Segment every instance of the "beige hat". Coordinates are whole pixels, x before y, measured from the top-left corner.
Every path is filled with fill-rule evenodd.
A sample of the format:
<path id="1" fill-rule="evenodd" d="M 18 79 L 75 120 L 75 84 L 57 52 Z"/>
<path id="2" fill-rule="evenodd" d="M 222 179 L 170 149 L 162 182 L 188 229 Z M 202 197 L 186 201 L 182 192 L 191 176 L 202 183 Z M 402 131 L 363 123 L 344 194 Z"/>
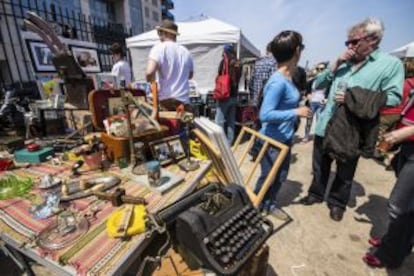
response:
<path id="1" fill-rule="evenodd" d="M 175 35 L 179 35 L 178 31 L 178 27 L 173 21 L 169 20 L 163 20 L 163 23 L 159 26 L 156 27 L 156 30 L 161 31 L 167 32 Z"/>

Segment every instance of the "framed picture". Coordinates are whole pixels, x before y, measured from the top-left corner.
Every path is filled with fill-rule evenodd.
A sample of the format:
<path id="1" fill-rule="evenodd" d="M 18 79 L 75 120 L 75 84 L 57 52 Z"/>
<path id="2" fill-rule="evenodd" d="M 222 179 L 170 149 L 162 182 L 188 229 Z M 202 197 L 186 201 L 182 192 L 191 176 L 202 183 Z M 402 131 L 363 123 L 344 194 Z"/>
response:
<path id="1" fill-rule="evenodd" d="M 166 165 L 172 162 L 173 161 L 168 143 L 162 140 L 151 142 L 149 143 L 153 157 L 160 162 L 161 165 Z"/>
<path id="2" fill-rule="evenodd" d="M 56 69 L 52 61 L 53 55 L 49 47 L 44 43 L 40 41 L 28 40 L 26 40 L 27 47 L 28 49 L 35 72 L 56 72 Z"/>
<path id="3" fill-rule="evenodd" d="M 180 139 L 179 136 L 173 136 L 175 137 L 168 141 L 168 144 L 170 148 L 171 156 L 174 158 L 172 159 L 179 160 L 185 158 L 186 154 L 185 153 L 184 148 Z"/>
<path id="4" fill-rule="evenodd" d="M 101 72 L 97 50 L 98 49 L 92 48 L 88 48 L 76 46 L 71 45 L 71 50 L 73 55 L 75 59 L 83 70 L 84 72 L 89 73 L 97 73 Z"/>
<path id="5" fill-rule="evenodd" d="M 113 115 L 117 115 L 125 113 L 124 110 L 124 104 L 121 97 L 110 97 L 112 98 L 108 98 L 108 115 L 113 116 Z M 145 102 L 145 97 L 143 96 L 137 96 L 135 98 L 138 100 L 142 101 L 140 102 Z M 149 111 L 149 114 L 151 114 L 151 111 Z M 134 108 L 136 108 L 135 105 Z"/>
<path id="6" fill-rule="evenodd" d="M 173 136 L 168 137 L 155 141 L 149 143 L 152 154 L 154 158 L 160 161 L 161 165 L 165 165 L 178 160 L 185 158 L 186 155 L 181 141 L 178 134 Z"/>

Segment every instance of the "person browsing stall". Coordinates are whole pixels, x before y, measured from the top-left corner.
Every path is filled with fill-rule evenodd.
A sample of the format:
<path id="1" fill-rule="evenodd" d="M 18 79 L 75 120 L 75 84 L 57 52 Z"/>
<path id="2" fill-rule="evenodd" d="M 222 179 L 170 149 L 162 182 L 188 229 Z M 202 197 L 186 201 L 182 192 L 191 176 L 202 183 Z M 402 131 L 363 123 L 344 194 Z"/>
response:
<path id="1" fill-rule="evenodd" d="M 158 96 L 160 103 L 161 109 L 175 112 L 178 106 L 184 105 L 185 109 L 190 111 L 189 102 L 189 81 L 193 76 L 194 68 L 193 59 L 188 49 L 176 42 L 178 31 L 178 27 L 172 20 L 164 20 L 161 26 L 156 28 L 159 36 L 160 42 L 151 48 L 146 73 L 146 80 L 154 83 L 157 72 L 159 85 Z"/>
<path id="2" fill-rule="evenodd" d="M 117 77 L 117 81 L 119 84 L 121 80 L 125 80 L 125 86 L 129 86 L 132 80 L 131 68 L 130 67 L 127 61 L 124 60 L 124 53 L 122 47 L 119 43 L 115 43 L 111 46 L 110 50 L 112 54 L 112 57 L 114 64 L 112 68 L 111 73 Z"/>
<path id="3" fill-rule="evenodd" d="M 374 248 L 364 255 L 363 260 L 367 265 L 374 267 L 385 267 L 390 269 L 394 269 L 400 267 L 404 261 L 412 252 L 414 242 L 414 143 L 414 98 L 410 98 L 406 103 L 401 113 L 402 117 L 398 124 L 398 128 L 384 135 L 384 141 L 391 145 L 400 144 L 400 150 L 397 157 L 395 172 L 397 176 L 397 180 L 393 188 L 388 201 L 388 209 L 389 221 L 388 228 L 384 236 L 380 239 L 376 237 L 370 237 L 369 242 Z M 414 76 L 414 67 L 406 68 L 408 76 Z"/>
<path id="4" fill-rule="evenodd" d="M 222 75 L 225 57 L 229 58 L 228 59 L 228 63 L 230 78 L 230 93 L 229 98 L 221 100 L 217 100 L 216 109 L 215 122 L 224 129 L 229 144 L 232 145 L 234 139 L 236 116 L 237 97 L 241 75 L 241 67 L 234 48 L 232 44 L 228 44 L 224 46 L 223 57 L 220 62 L 218 69 L 218 75 Z"/>
<path id="5" fill-rule="evenodd" d="M 329 122 L 333 119 L 335 114 L 345 102 L 346 96 L 352 88 L 359 87 L 363 89 L 366 97 L 374 96 L 374 93 L 383 93 L 386 97 L 386 106 L 396 106 L 401 102 L 402 87 L 404 76 L 404 69 L 400 60 L 381 51 L 379 46 L 383 36 L 384 28 L 380 20 L 373 18 L 368 18 L 350 28 L 345 44 L 347 48 L 333 64 L 331 68 L 319 74 L 315 81 L 315 89 L 321 89 L 330 86 L 326 107 L 322 112 L 319 120 L 316 124 L 312 163 L 313 179 L 307 196 L 301 199 L 301 203 L 307 205 L 322 202 L 327 187 L 333 159 L 325 150 L 324 144 L 326 137 L 330 132 L 347 131 L 336 125 L 329 128 L 329 132 L 326 131 Z M 341 221 L 350 197 L 353 179 L 358 164 L 359 154 L 352 159 L 345 162 L 336 159 L 336 174 L 327 200 L 331 219 L 337 221 Z"/>
<path id="6" fill-rule="evenodd" d="M 262 57 L 256 61 L 254 67 L 249 85 L 249 90 L 255 104 L 259 109 L 262 101 L 262 94 L 263 88 L 267 81 L 276 69 L 276 61 L 273 56 L 271 52 L 271 43 L 268 43 L 266 49 L 266 55 Z"/>
<path id="7" fill-rule="evenodd" d="M 260 131 L 263 134 L 290 147 L 292 144 L 295 131 L 295 127 L 298 117 L 311 117 L 311 112 L 309 108 L 304 106 L 299 107 L 299 102 L 301 97 L 300 93 L 293 82 L 293 76 L 304 47 L 301 34 L 294 31 L 283 31 L 276 36 L 271 43 L 271 51 L 277 62 L 277 71 L 271 75 L 264 88 L 263 93 L 263 102 L 260 111 L 260 120 L 262 124 Z M 287 179 L 290 163 L 291 152 L 289 147 L 289 152 L 280 167 L 275 179 L 266 193 L 260 206 L 262 213 L 272 214 L 277 218 L 283 220 L 287 220 L 288 216 L 281 210 L 277 203 L 276 198 L 281 186 Z M 261 188 L 280 152 L 278 148 L 274 147 L 270 147 L 265 153 L 261 161 L 261 173 L 255 187 L 255 192 L 257 195 Z"/>

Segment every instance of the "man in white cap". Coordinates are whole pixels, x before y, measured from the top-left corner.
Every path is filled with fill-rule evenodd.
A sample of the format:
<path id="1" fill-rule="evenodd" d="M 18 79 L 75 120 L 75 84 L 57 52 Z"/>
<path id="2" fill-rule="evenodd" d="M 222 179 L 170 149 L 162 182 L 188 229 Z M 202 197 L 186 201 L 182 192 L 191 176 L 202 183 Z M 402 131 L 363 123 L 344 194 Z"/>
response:
<path id="1" fill-rule="evenodd" d="M 168 20 L 164 20 L 161 26 L 156 28 L 161 42 L 153 46 L 150 52 L 149 57 L 146 74 L 146 79 L 149 83 L 155 81 L 155 75 L 158 71 L 158 79 L 159 85 L 158 96 L 161 108 L 170 111 L 175 111 L 182 104 L 186 110 L 190 111 L 189 100 L 189 84 L 188 80 L 192 78 L 194 69 L 193 60 L 189 51 L 184 46 L 177 44 L 176 39 L 178 32 L 178 26 L 172 21 Z"/>

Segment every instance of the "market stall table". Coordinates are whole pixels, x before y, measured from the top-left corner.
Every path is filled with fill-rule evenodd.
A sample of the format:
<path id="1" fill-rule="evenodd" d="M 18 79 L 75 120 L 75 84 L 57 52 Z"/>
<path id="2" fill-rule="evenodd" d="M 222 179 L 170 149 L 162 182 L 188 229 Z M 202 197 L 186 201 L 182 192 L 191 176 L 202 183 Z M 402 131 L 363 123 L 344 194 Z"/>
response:
<path id="1" fill-rule="evenodd" d="M 63 249 L 52 251 L 40 248 L 36 244 L 36 236 L 57 218 L 50 218 L 37 221 L 29 212 L 31 204 L 28 196 L 11 199 L 0 200 L 0 239 L 8 246 L 31 258 L 49 269 L 58 275 L 119 275 L 126 271 L 133 262 L 137 260 L 140 254 L 149 241 L 144 234 L 133 236 L 130 240 L 114 239 L 109 238 L 106 232 L 106 220 L 115 208 L 108 202 L 102 203 L 102 209 L 96 214 L 96 218 L 90 222 L 88 232 Z M 154 212 L 176 201 L 193 190 L 204 176 L 212 164 L 209 160 L 200 161 L 200 168 L 192 172 L 185 172 L 180 170 L 177 165 L 170 165 L 167 169 L 183 177 L 184 181 L 164 194 L 154 192 L 146 186 L 126 178 L 123 172 L 117 168 L 113 168 L 104 174 L 117 176 L 123 179 L 121 185 L 126 191 L 128 195 L 144 197 L 148 203 L 146 207 L 148 212 Z M 54 166 L 48 163 L 44 163 L 30 167 L 11 171 L 14 175 L 33 178 L 37 184 L 40 178 L 47 174 L 54 174 L 60 177 L 71 175 L 70 164 L 63 166 Z M 81 214 L 86 214 L 89 207 L 97 202 L 95 196 L 71 201 L 70 208 L 75 210 Z M 83 172 L 82 177 L 87 178 L 96 176 L 97 172 Z M 42 192 L 35 185 L 31 193 L 39 196 Z M 99 176 L 103 173 L 98 172 Z"/>

